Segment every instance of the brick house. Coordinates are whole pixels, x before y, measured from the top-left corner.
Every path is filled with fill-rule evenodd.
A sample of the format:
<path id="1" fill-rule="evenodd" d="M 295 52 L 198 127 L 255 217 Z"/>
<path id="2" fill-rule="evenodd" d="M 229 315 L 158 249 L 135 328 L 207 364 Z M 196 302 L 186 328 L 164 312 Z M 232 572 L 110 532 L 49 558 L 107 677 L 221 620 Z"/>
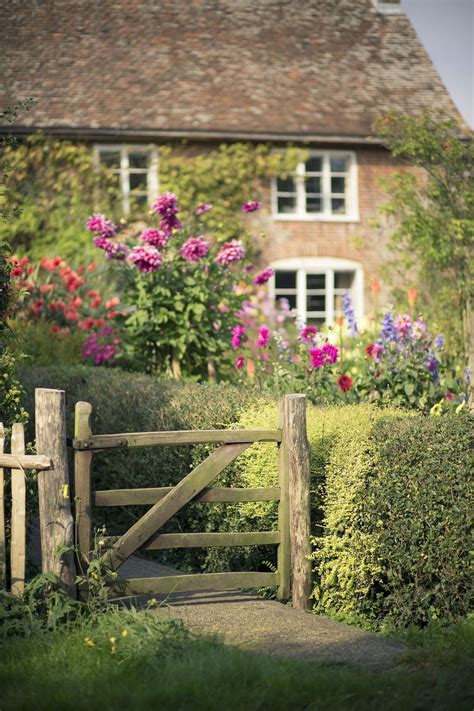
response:
<path id="1" fill-rule="evenodd" d="M 277 177 L 265 189 L 266 200 L 258 218 L 269 237 L 265 243 L 265 260 L 276 272 L 271 287 L 276 297 L 285 296 L 307 321 L 332 323 L 344 290 L 351 290 L 358 315 L 371 308 L 370 285 L 387 256 L 383 235 L 370 226 L 386 198 L 377 181 L 398 167 L 372 131 L 374 118 L 391 109 L 413 114 L 425 109 L 440 109 L 466 127 L 410 23 L 395 0 L 147 0 L 0 0 L 4 89 L 0 93 L 1 104 L 27 96 L 37 97 L 37 103 L 13 128 L 19 135 L 39 129 L 60 137 L 88 142 L 98 159 L 114 169 L 126 212 L 131 194 L 145 201 L 154 198 L 159 188 L 158 145 L 186 138 L 191 150 L 203 150 L 226 141 L 272 141 L 276 146 L 292 142 L 310 149 L 309 159 L 296 167 L 295 175 L 284 180 Z"/>

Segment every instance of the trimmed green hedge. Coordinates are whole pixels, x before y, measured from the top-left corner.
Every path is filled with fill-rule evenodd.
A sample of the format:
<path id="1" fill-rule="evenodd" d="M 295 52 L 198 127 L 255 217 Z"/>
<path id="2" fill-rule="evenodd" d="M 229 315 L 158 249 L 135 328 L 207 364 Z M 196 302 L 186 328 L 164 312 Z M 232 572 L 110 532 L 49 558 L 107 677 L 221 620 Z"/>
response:
<path id="1" fill-rule="evenodd" d="M 394 410 L 381 410 L 369 405 L 324 408 L 308 407 L 308 434 L 312 455 L 312 517 L 316 584 L 314 591 L 316 611 L 362 616 L 375 622 L 385 621 L 398 625 L 411 623 L 424 624 L 434 619 L 448 619 L 467 613 L 472 601 L 472 528 L 473 492 L 470 476 L 474 468 L 471 445 L 472 420 L 465 415 L 428 418 Z M 241 456 L 239 475 L 244 485 L 254 486 L 277 483 L 276 451 L 266 444 L 258 444 Z M 235 507 L 232 516 L 233 527 L 243 530 L 276 527 L 276 504 L 243 504 Z M 276 406 L 268 403 L 241 416 L 239 423 L 241 427 L 276 426 Z M 255 565 L 264 552 L 247 549 L 241 553 L 243 562 Z"/>

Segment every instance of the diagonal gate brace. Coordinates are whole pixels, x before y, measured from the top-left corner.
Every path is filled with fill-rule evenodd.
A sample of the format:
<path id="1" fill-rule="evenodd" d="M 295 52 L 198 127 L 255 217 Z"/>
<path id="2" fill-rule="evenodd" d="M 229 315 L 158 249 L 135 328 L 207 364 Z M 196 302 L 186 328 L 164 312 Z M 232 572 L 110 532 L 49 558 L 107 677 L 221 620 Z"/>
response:
<path id="1" fill-rule="evenodd" d="M 201 491 L 217 476 L 240 454 L 252 443 L 245 443 L 225 444 L 217 449 L 174 487 L 164 498 L 159 501 L 123 535 L 119 538 L 104 557 L 111 569 L 116 570 L 173 516 L 178 511 Z"/>

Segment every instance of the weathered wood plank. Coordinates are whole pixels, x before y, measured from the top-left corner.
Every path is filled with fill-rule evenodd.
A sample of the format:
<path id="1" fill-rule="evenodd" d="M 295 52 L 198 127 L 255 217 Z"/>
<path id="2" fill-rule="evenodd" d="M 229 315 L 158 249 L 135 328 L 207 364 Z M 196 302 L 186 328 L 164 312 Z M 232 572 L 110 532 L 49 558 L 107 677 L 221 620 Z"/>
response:
<path id="1" fill-rule="evenodd" d="M 4 471 L 2 467 L 0 467 L 0 589 L 4 588 L 6 584 L 6 544 L 5 521 L 5 512 L 4 489 L 5 482 L 4 479 Z M 5 440 L 3 423 L 0 423 L 0 453 L 3 453 Z"/>
<path id="2" fill-rule="evenodd" d="M 53 463 L 50 458 L 42 455 L 24 455 L 6 454 L 0 454 L 0 467 L 18 468 L 19 467 L 25 470 L 49 470 L 53 468 Z"/>
<path id="3" fill-rule="evenodd" d="M 286 395 L 286 426 L 287 438 L 286 442 L 288 465 L 289 491 L 289 506 L 291 553 L 291 582 L 292 602 L 294 609 L 311 609 L 310 597 L 312 592 L 311 535 L 310 508 L 310 449 L 306 432 L 306 396 L 301 394 Z"/>
<path id="4" fill-rule="evenodd" d="M 119 539 L 108 554 L 108 563 L 114 571 L 131 555 L 146 542 L 155 533 L 181 508 L 192 499 L 218 475 L 229 464 L 248 447 L 250 443 L 242 443 L 238 444 L 225 444 L 213 452 L 189 474 L 176 485 L 163 499 L 159 501 Z"/>
<path id="5" fill-rule="evenodd" d="M 51 458 L 54 464 L 54 470 L 38 472 L 38 484 L 42 562 L 42 572 L 52 572 L 57 576 L 63 588 L 72 596 L 76 595 L 75 577 L 76 577 L 73 552 L 74 538 L 74 524 L 70 501 L 66 438 L 65 395 L 64 391 L 40 388 L 35 390 L 36 447 L 38 451 Z M 58 549 L 64 551 L 58 555 Z"/>
<path id="6" fill-rule="evenodd" d="M 282 438 L 279 446 L 278 459 L 279 483 L 281 492 L 278 513 L 278 526 L 281 536 L 281 540 L 277 552 L 277 567 L 279 574 L 279 586 L 276 597 L 280 600 L 287 600 L 290 596 L 291 568 L 289 508 L 288 456 L 288 445 L 289 447 L 287 420 L 288 422 L 287 402 L 286 398 L 281 398 L 279 406 L 279 424 L 282 434 Z"/>
<path id="7" fill-rule="evenodd" d="M 25 472 L 21 469 L 11 469 L 11 533 L 10 556 L 11 582 L 11 592 L 19 597 L 24 591 L 26 559 L 26 489 Z M 17 423 L 12 425 L 11 450 L 13 455 L 23 455 L 25 451 L 25 443 L 24 428 L 22 424 Z"/>
<path id="8" fill-rule="evenodd" d="M 77 542 L 80 558 L 84 560 L 88 558 L 91 550 L 92 527 L 91 522 L 92 517 L 91 504 L 91 463 L 92 453 L 88 451 L 74 451 L 75 506 L 75 517 L 77 536 Z M 87 439 L 91 437 L 92 433 L 90 420 L 92 412 L 92 407 L 90 403 L 81 401 L 76 403 L 75 410 L 75 437 L 79 439 Z"/>
<path id="9" fill-rule="evenodd" d="M 250 443 L 264 441 L 280 441 L 281 435 L 279 430 L 193 430 L 187 431 L 142 432 L 95 435 L 88 437 L 80 437 L 76 435 L 72 445 L 75 450 L 92 450 L 125 447 L 135 447 L 169 445 L 180 445 L 206 443 L 220 443 L 224 444 L 241 443 Z"/>
<path id="10" fill-rule="evenodd" d="M 170 533 L 156 534 L 139 550 L 143 551 L 176 548 L 224 547 L 258 545 L 272 545 L 280 543 L 280 533 L 277 531 L 264 531 L 262 532 L 235 532 L 185 533 Z M 108 537 L 104 539 L 106 547 L 112 546 L 118 537 Z"/>
<path id="11" fill-rule="evenodd" d="M 171 491 L 173 487 L 163 487 L 159 488 L 128 489 L 110 490 L 100 490 L 92 493 L 92 506 L 113 506 L 144 505 L 153 504 L 160 500 Z M 190 503 L 228 502 L 278 501 L 280 497 L 280 487 L 256 488 L 236 488 L 214 487 L 204 489 L 192 499 Z"/>
<path id="12" fill-rule="evenodd" d="M 153 578 L 128 579 L 111 583 L 109 589 L 110 594 L 119 597 L 146 594 L 164 594 L 204 590 L 221 590 L 254 588 L 278 586 L 278 573 L 246 572 L 227 572 L 225 573 L 215 573 L 169 576 Z"/>

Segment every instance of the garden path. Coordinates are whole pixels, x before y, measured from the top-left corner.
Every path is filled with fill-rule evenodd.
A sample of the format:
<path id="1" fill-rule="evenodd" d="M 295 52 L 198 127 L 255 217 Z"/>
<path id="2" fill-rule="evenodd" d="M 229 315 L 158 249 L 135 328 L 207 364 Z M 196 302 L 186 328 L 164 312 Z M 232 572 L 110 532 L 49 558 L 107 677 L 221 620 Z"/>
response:
<path id="1" fill-rule="evenodd" d="M 359 665 L 375 671 L 388 668 L 394 664 L 394 660 L 407 650 L 400 643 L 340 622 L 291 608 L 274 600 L 267 600 L 253 594 L 236 591 L 206 591 L 193 593 L 177 593 L 159 598 L 164 603 L 157 608 L 157 614 L 179 619 L 193 632 L 216 636 L 225 643 L 255 653 L 291 657 L 309 661 L 324 661 L 330 664 L 350 664 Z M 155 577 L 178 573 L 178 571 L 162 566 L 155 562 L 133 557 L 120 568 L 120 577 Z"/>

